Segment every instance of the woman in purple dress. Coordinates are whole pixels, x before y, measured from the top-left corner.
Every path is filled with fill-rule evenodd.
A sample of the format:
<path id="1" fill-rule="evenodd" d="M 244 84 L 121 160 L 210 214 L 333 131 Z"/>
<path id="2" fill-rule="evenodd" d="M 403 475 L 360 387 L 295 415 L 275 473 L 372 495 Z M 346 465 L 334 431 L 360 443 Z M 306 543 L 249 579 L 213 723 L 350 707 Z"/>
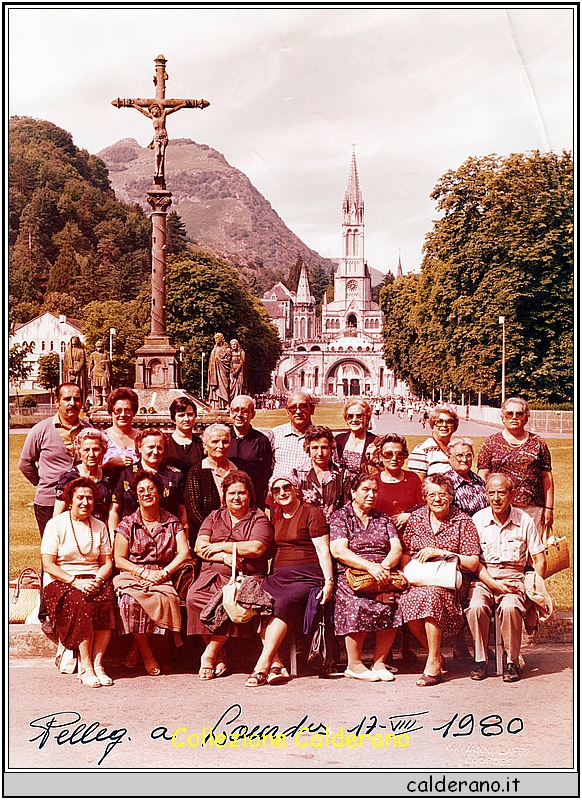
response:
<path id="1" fill-rule="evenodd" d="M 438 473 L 425 478 L 423 485 L 423 496 L 428 505 L 412 513 L 403 534 L 403 547 L 402 564 L 406 565 L 412 558 L 425 562 L 454 554 L 458 555 L 460 568 L 467 572 L 473 572 L 479 564 L 480 543 L 476 527 L 470 517 L 453 505 L 454 489 L 450 478 Z M 452 590 L 436 586 L 412 586 L 401 596 L 400 607 L 404 621 L 428 653 L 424 673 L 417 682 L 417 686 L 432 686 L 441 682 L 443 661 L 441 653 L 441 643 L 443 639 L 454 639 L 463 627 L 464 618 L 457 590 Z"/>
<path id="2" fill-rule="evenodd" d="M 348 664 L 344 674 L 348 677 L 368 681 L 392 681 L 395 677 L 385 664 L 401 620 L 395 595 L 357 594 L 350 588 L 345 575 L 345 567 L 363 569 L 379 581 L 389 577 L 391 568 L 396 566 L 400 560 L 402 549 L 396 528 L 388 516 L 373 508 L 378 492 L 378 485 L 375 476 L 362 473 L 353 480 L 351 491 L 352 502 L 332 514 L 330 526 L 331 554 L 339 562 L 335 608 L 335 635 L 345 635 Z M 362 661 L 362 650 L 367 632 L 375 632 L 375 648 L 372 669 L 368 669 Z"/>

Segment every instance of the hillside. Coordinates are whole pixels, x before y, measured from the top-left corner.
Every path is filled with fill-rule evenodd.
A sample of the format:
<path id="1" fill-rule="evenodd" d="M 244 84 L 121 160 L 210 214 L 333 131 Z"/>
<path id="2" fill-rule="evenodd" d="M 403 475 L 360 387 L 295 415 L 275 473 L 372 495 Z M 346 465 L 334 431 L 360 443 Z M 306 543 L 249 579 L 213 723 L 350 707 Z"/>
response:
<path id="1" fill-rule="evenodd" d="M 323 258 L 304 244 L 285 224 L 270 204 L 243 173 L 229 164 L 221 153 L 204 144 L 200 144 L 188 139 L 170 140 L 166 153 L 166 182 L 173 195 L 172 209 L 178 212 L 191 239 L 220 253 L 235 255 L 243 265 L 245 259 L 286 275 L 300 252 L 308 267 L 312 269 L 320 263 L 328 274 L 334 262 Z M 118 199 L 130 204 L 138 203 L 147 212 L 146 193 L 150 186 L 153 168 L 151 151 L 140 146 L 134 138 L 122 140 L 100 152 L 99 156 L 107 166 L 111 183 Z"/>

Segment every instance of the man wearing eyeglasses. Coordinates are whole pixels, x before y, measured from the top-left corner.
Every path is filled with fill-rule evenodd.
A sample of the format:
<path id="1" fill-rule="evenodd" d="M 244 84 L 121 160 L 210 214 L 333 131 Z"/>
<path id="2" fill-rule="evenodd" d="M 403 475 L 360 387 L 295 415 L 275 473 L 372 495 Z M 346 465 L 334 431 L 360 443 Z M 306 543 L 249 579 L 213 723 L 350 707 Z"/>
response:
<path id="1" fill-rule="evenodd" d="M 286 409 L 289 418 L 289 422 L 275 427 L 268 433 L 273 453 L 273 475 L 290 472 L 294 469 L 310 468 L 310 460 L 304 449 L 303 443 L 306 431 L 313 425 L 311 419 L 314 410 L 314 406 L 310 395 L 300 391 L 292 393 L 287 400 Z"/>
<path id="2" fill-rule="evenodd" d="M 493 473 L 488 477 L 486 489 L 489 506 L 472 516 L 479 535 L 481 550 L 480 562 L 477 572 L 477 580 L 471 584 L 468 597 L 468 606 L 465 612 L 475 647 L 475 662 L 470 678 L 479 682 L 487 676 L 487 647 L 491 617 L 496 603 L 504 653 L 503 681 L 508 682 L 520 681 L 519 660 L 522 631 L 522 621 L 526 612 L 524 570 L 530 555 L 534 569 L 543 579 L 546 566 L 543 543 L 531 517 L 510 503 L 512 483 L 507 474 Z"/>
<path id="3" fill-rule="evenodd" d="M 483 444 L 479 454 L 477 467 L 479 475 L 486 480 L 490 473 L 502 473 L 510 476 L 513 488 L 511 498 L 512 505 L 522 509 L 532 517 L 540 534 L 552 527 L 554 515 L 554 485 L 550 451 L 545 441 L 537 435 L 525 430 L 530 413 L 528 403 L 521 398 L 510 398 L 502 405 L 501 414 L 504 429 L 488 437 Z"/>
<path id="4" fill-rule="evenodd" d="M 253 484 L 257 506 L 264 511 L 269 479 L 272 469 L 272 451 L 269 439 L 265 434 L 253 428 L 251 422 L 256 414 L 254 401 L 251 397 L 244 395 L 238 395 L 232 399 L 230 407 L 230 415 L 233 422 L 231 427 L 232 433 L 227 457 L 239 468 L 248 474 Z"/>

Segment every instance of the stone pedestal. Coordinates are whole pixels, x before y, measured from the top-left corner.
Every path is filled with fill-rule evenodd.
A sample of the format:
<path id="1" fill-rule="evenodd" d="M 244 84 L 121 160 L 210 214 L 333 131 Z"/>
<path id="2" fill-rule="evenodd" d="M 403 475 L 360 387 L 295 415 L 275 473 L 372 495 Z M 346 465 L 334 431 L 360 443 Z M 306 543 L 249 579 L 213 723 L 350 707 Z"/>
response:
<path id="1" fill-rule="evenodd" d="M 173 346 L 169 337 L 163 334 L 151 334 L 145 338 L 145 344 L 136 351 L 136 375 L 134 387 L 136 390 L 145 389 L 159 390 L 180 388 L 181 380 L 180 371 L 179 350 Z"/>

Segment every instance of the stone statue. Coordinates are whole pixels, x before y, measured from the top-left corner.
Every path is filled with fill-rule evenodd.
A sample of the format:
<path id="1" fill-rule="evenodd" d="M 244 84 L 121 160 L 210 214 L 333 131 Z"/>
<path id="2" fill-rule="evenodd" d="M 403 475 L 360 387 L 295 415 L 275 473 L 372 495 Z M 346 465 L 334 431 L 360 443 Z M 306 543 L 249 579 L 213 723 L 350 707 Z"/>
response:
<path id="1" fill-rule="evenodd" d="M 102 340 L 98 340 L 95 344 L 95 350 L 90 354 L 88 367 L 92 390 L 93 398 L 93 404 L 95 408 L 102 407 L 105 403 L 111 389 L 111 362 L 108 355 L 104 350 L 104 344 Z"/>
<path id="2" fill-rule="evenodd" d="M 82 400 L 85 400 L 87 395 L 87 375 L 86 354 L 85 349 L 78 336 L 73 336 L 68 344 L 64 354 L 63 365 L 63 382 L 72 383 L 76 384 L 80 388 Z"/>
<path id="3" fill-rule="evenodd" d="M 132 102 L 133 107 L 152 120 L 154 128 L 154 137 L 151 143 L 147 147 L 154 151 L 155 159 L 155 176 L 164 178 L 165 174 L 165 152 L 168 142 L 168 136 L 166 126 L 166 116 L 187 106 L 187 101 L 183 101 L 172 107 L 166 109 L 161 103 L 153 101 L 146 110 L 134 100 Z"/>
<path id="4" fill-rule="evenodd" d="M 239 395 L 247 393 L 246 358 L 245 352 L 241 347 L 237 339 L 232 339 L 230 343 L 231 354 L 230 373 L 230 400 Z"/>
<path id="5" fill-rule="evenodd" d="M 210 355 L 209 361 L 208 372 L 209 401 L 214 408 L 219 409 L 223 409 L 228 408 L 230 400 L 230 378 L 231 350 L 222 333 L 218 333 L 214 335 L 215 345 Z"/>

